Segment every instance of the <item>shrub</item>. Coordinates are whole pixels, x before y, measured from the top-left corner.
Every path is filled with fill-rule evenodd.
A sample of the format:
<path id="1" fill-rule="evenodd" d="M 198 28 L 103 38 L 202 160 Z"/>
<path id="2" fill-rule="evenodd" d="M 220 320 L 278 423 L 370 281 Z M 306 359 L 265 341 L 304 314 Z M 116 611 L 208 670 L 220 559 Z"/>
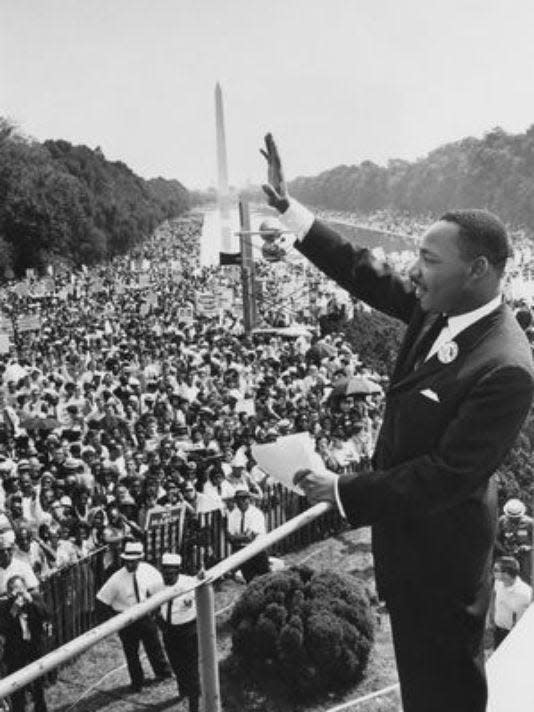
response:
<path id="1" fill-rule="evenodd" d="M 295 567 L 278 572 L 264 575 L 253 580 L 234 607 L 230 621 L 234 630 L 232 654 L 244 674 L 253 682 L 251 673 L 273 671 L 297 694 L 306 697 L 323 693 L 339 691 L 360 681 L 366 667 L 373 640 L 373 620 L 369 598 L 362 583 L 353 577 L 330 572 L 316 573 L 306 567 Z"/>

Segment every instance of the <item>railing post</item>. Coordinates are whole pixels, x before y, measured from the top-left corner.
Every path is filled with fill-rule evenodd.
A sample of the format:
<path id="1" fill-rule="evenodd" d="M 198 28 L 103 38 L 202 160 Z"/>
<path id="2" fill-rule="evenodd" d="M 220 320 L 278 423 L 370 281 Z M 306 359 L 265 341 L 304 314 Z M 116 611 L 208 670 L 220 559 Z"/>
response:
<path id="1" fill-rule="evenodd" d="M 212 583 L 205 583 L 197 588 L 195 592 L 197 612 L 197 625 L 199 652 L 199 664 L 202 700 L 204 712 L 221 712 L 219 673 L 216 642 L 214 591 Z"/>

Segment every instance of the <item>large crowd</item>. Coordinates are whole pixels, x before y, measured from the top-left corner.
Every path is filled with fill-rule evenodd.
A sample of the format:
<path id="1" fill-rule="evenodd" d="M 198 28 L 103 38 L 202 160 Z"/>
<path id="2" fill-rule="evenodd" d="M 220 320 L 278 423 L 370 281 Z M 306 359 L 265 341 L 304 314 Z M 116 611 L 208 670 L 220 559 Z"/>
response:
<path id="1" fill-rule="evenodd" d="M 98 597 L 113 613 L 119 611 L 143 551 L 142 545 L 154 516 L 179 506 L 191 515 L 219 510 L 233 551 L 266 530 L 263 513 L 249 501 L 260 502 L 272 479 L 255 461 L 251 446 L 295 433 L 307 433 L 329 470 L 340 474 L 368 467 L 381 422 L 386 377 L 368 368 L 349 343 L 341 326 L 356 305 L 313 268 L 293 259 L 256 264 L 258 328 L 251 333 L 244 332 L 239 272 L 233 268 L 200 266 L 201 215 L 192 215 L 163 224 L 143 247 L 108 264 L 79 270 L 56 269 L 40 279 L 29 270 L 25 281 L 6 285 L 0 292 L 0 606 L 20 599 L 20 611 L 33 607 L 39 617 L 39 581 L 102 548 L 108 580 Z M 528 605 L 533 523 L 521 501 L 510 500 L 500 521 L 497 548 L 494 623 L 498 645 Z M 128 628 L 133 640 L 122 638 L 134 690 L 142 689 L 137 649 L 140 639 L 148 646 L 155 674 L 163 679 L 168 673 L 159 649 L 154 652 L 158 634 L 143 619 Z M 168 607 L 162 613 L 164 640 L 173 633 L 195 650 L 194 612 L 182 602 L 173 614 Z M 164 643 L 181 689 L 190 699 L 190 710 L 199 709 L 195 657 L 191 652 L 188 669 L 181 673 Z M 242 572 L 246 581 L 270 567 L 265 554 L 250 560 Z M 395 215 L 385 223 L 377 215 L 373 227 L 413 234 Z M 415 254 L 411 249 L 387 255 L 401 270 Z M 162 560 L 176 575 L 182 558 L 175 552 L 166 552 Z M 523 277 L 531 262 L 525 246 L 514 268 Z M 526 329 L 532 327 L 529 301 L 521 305 Z M 46 712 L 40 684 L 34 690 L 37 709 Z M 36 648 L 28 659 L 20 660 L 13 670 L 42 653 Z M 107 590 L 117 585 L 119 605 Z M 133 602 L 145 599 L 136 587 Z M 16 704 L 23 710 L 23 696 Z"/>
<path id="2" fill-rule="evenodd" d="M 265 297 L 257 300 L 262 329 L 246 336 L 239 308 L 227 301 L 239 293 L 238 275 L 230 268 L 199 266 L 200 216 L 165 223 L 138 254 L 115 258 L 110 264 L 76 272 L 63 271 L 39 280 L 30 273 L 26 282 L 8 285 L 0 295 L 1 322 L 6 344 L 0 357 L 0 511 L 0 549 L 10 553 L 8 566 L 0 560 L 0 595 L 15 564 L 28 564 L 38 579 L 83 557 L 96 548 L 108 545 L 118 554 L 125 540 L 142 538 L 151 514 L 184 502 L 188 511 L 232 510 L 236 488 L 243 487 L 259 498 L 269 478 L 255 463 L 250 446 L 296 432 L 308 432 L 331 470 L 341 473 L 369 461 L 380 420 L 381 392 L 378 375 L 367 370 L 340 332 L 320 335 L 313 324 L 315 316 L 337 306 L 336 296 L 300 264 L 264 265 L 259 270 Z M 274 297 L 289 283 L 308 296 L 310 280 L 317 298 L 295 299 L 293 288 L 281 306 Z M 205 314 L 199 295 L 217 294 L 226 303 Z M 297 319 L 302 322 L 297 329 L 286 326 Z"/>

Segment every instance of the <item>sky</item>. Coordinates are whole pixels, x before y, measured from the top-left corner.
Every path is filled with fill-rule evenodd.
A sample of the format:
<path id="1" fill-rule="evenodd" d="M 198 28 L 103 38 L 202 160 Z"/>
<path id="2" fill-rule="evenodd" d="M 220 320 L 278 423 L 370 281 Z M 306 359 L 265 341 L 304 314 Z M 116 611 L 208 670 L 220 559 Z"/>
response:
<path id="1" fill-rule="evenodd" d="M 214 91 L 217 80 L 223 88 L 230 183 L 236 186 L 264 182 L 264 162 L 258 151 L 267 130 L 277 138 L 288 179 L 368 159 L 383 164 L 390 158 L 417 159 L 445 142 L 482 134 L 497 125 L 512 133 L 522 132 L 534 122 L 534 3 L 517 0 L 219 0 L 0 0 L 0 115 L 11 118 L 24 133 L 39 140 L 54 138 L 101 148 L 109 160 L 122 160 L 143 177 L 177 178 L 190 188 L 205 188 L 216 183 Z"/>

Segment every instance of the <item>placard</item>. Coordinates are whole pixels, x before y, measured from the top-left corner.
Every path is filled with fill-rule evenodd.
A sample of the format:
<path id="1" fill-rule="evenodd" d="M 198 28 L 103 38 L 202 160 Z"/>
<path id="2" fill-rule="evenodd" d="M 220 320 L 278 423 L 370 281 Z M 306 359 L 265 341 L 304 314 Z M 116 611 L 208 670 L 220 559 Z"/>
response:
<path id="1" fill-rule="evenodd" d="M 31 331 L 39 331 L 41 328 L 41 322 L 40 318 L 36 315 L 26 315 L 24 316 L 19 316 L 17 320 L 17 330 L 21 333 Z"/>
<path id="2" fill-rule="evenodd" d="M 164 510 L 149 511 L 145 528 L 147 529 L 180 521 L 183 516 L 185 505 L 183 503 L 163 509 Z"/>
<path id="3" fill-rule="evenodd" d="M 192 324 L 194 320 L 193 311 L 191 305 L 186 307 L 182 307 L 177 310 L 177 319 L 178 323 Z"/>

